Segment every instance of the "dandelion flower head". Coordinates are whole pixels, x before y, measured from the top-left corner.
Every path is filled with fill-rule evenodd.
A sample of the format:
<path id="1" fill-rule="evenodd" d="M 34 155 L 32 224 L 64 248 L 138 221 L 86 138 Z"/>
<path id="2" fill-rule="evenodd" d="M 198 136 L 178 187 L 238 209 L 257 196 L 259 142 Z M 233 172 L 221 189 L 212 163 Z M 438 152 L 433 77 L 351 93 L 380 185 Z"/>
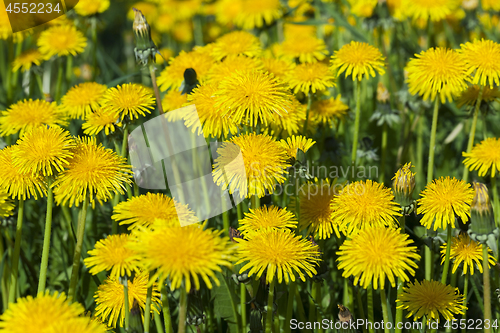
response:
<path id="1" fill-rule="evenodd" d="M 382 76 L 385 72 L 385 59 L 377 48 L 366 43 L 351 41 L 351 43 L 345 45 L 339 50 L 334 52 L 334 54 L 331 59 L 331 66 L 333 70 L 337 72 L 337 76 L 345 72 L 345 77 L 352 75 L 353 81 L 358 80 L 360 81 L 364 78 L 375 77 L 377 72 Z"/>

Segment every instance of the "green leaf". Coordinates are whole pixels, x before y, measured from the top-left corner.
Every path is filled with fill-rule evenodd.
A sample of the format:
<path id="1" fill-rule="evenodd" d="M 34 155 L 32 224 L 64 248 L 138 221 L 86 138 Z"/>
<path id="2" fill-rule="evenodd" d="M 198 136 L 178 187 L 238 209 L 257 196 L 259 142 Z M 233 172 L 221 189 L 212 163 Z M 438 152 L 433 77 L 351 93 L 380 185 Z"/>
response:
<path id="1" fill-rule="evenodd" d="M 217 271 L 216 277 L 220 282 L 220 286 L 215 285 L 212 289 L 211 294 L 214 301 L 214 312 L 215 316 L 219 316 L 224 319 L 225 319 L 228 324 L 230 332 L 238 332 L 239 322 L 240 320 L 238 315 L 237 308 L 236 304 L 237 300 L 232 283 L 230 283 L 230 279 Z"/>

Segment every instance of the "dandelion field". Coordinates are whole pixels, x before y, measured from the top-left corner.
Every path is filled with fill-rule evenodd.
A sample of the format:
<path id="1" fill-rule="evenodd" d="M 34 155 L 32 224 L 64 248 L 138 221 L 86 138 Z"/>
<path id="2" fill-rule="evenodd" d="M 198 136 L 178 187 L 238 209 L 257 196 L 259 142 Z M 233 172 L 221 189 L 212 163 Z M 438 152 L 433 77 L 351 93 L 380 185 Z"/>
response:
<path id="1" fill-rule="evenodd" d="M 12 2 L 0 2 L 0 332 L 84 333 L 105 332 L 225 333 L 330 332 L 500 332 L 499 200 L 497 179 L 500 172 L 500 1 L 493 0 L 151 0 L 139 2 L 116 0 L 80 0 L 71 11 L 42 25 L 14 33 L 11 27 Z"/>

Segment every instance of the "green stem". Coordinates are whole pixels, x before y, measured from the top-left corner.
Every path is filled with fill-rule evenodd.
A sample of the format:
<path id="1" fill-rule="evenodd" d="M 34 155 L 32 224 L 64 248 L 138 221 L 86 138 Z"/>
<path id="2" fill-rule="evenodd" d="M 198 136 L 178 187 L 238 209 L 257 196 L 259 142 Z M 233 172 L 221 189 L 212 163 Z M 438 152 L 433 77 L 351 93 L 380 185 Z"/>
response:
<path id="1" fill-rule="evenodd" d="M 427 184 L 431 183 L 433 179 L 434 158 L 435 148 L 436 133 L 437 129 L 437 124 L 439 108 L 439 100 L 440 99 L 436 98 L 434 106 L 431 134 L 429 150 L 429 155 L 427 175 Z M 432 276 L 432 270 L 433 254 L 430 248 L 427 245 L 425 248 L 425 278 L 430 281 Z M 427 228 L 426 233 L 427 235 Z"/>
<path id="2" fill-rule="evenodd" d="M 272 331 L 272 325 L 273 307 L 274 295 L 275 279 L 273 279 L 269 287 L 268 301 L 267 308 L 266 322 L 265 329 L 265 333 L 271 333 Z M 279 332 L 274 332 L 277 333 Z"/>
<path id="3" fill-rule="evenodd" d="M 61 94 L 61 89 L 63 74 L 63 69 L 62 58 L 58 59 L 58 74 L 56 83 L 55 100 L 58 101 L 59 101 Z"/>
<path id="4" fill-rule="evenodd" d="M 81 255 L 85 230 L 86 218 L 87 214 L 87 210 L 89 203 L 89 198 L 87 194 L 84 200 L 78 221 L 77 230 L 77 242 L 75 246 L 73 261 L 71 277 L 68 294 L 68 298 L 71 302 L 76 300 L 76 292 L 78 280 Z"/>
<path id="5" fill-rule="evenodd" d="M 150 62 L 149 66 L 149 70 L 153 87 L 155 94 L 157 105 L 159 112 L 160 115 L 164 113 L 162 106 L 160 93 L 158 88 L 157 83 L 156 77 L 154 64 Z"/>
<path id="6" fill-rule="evenodd" d="M 483 249 L 483 293 L 484 309 L 483 318 L 486 323 L 487 319 L 491 324 L 492 315 L 491 306 L 491 298 L 490 275 L 490 271 L 488 257 L 488 246 L 485 244 L 482 245 Z M 489 328 L 485 328 L 484 331 L 486 333 L 492 333 L 490 324 Z"/>
<path id="7" fill-rule="evenodd" d="M 251 199 L 251 203 L 252 209 L 256 209 L 260 207 L 260 198 L 256 195 L 252 195 Z"/>
<path id="8" fill-rule="evenodd" d="M 2 303 L 3 307 L 2 313 L 6 311 L 7 310 L 8 300 L 8 271 L 8 267 L 5 267 L 1 275 L 0 276 L 0 295 L 2 299 Z M 0 257 L 4 258 L 5 250 L 3 241 L 3 237 L 0 236 Z"/>
<path id="9" fill-rule="evenodd" d="M 357 80 L 355 86 L 355 104 L 356 102 L 355 109 L 355 116 L 354 133 L 352 146 L 351 163 L 355 168 L 357 161 L 357 150 L 359 133 L 360 119 L 361 89 L 361 85 L 359 80 Z"/>
<path id="10" fill-rule="evenodd" d="M 496 226 L 499 226 L 500 222 L 499 215 L 500 217 L 500 208 L 498 191 L 496 183 L 496 177 L 491 177 L 491 185 L 493 201 L 493 211 L 495 223 Z"/>
<path id="11" fill-rule="evenodd" d="M 66 59 L 67 59 L 66 66 L 66 81 L 68 89 L 70 84 L 73 72 L 72 68 L 73 66 L 73 57 L 70 55 L 68 55 Z"/>
<path id="12" fill-rule="evenodd" d="M 184 285 L 180 289 L 180 303 L 179 316 L 178 331 L 177 333 L 185 333 L 186 329 L 186 325 L 187 305 L 187 293 Z"/>
<path id="13" fill-rule="evenodd" d="M 125 325 L 125 330 L 127 331 L 129 330 L 130 316 L 129 296 L 128 295 L 128 277 L 126 276 L 121 278 L 123 278 L 124 299 L 124 303 Z"/>
<path id="14" fill-rule="evenodd" d="M 238 221 L 242 220 L 243 219 L 242 206 L 241 208 L 242 203 L 240 203 L 242 202 L 238 203 L 236 209 L 237 207 L 237 215 Z"/>
<path id="15" fill-rule="evenodd" d="M 147 292 L 145 307 L 144 314 L 144 333 L 149 333 L 150 329 L 151 314 L 151 310 L 152 294 L 153 285 L 152 285 L 148 287 Z M 151 275 L 150 273 L 150 277 L 151 279 Z"/>
<path id="16" fill-rule="evenodd" d="M 447 242 L 445 260 L 443 271 L 442 275 L 441 282 L 442 283 L 446 285 L 447 283 L 447 276 L 449 268 L 450 258 L 451 245 L 452 239 L 451 241 L 452 235 L 452 229 L 450 225 L 448 225 L 447 228 Z"/>
<path id="17" fill-rule="evenodd" d="M 129 127 L 125 126 L 123 134 L 122 144 L 120 156 L 126 158 L 127 156 L 127 152 L 128 134 L 128 128 Z"/>
<path id="18" fill-rule="evenodd" d="M 385 175 L 385 164 L 387 152 L 387 145 L 388 127 L 386 123 L 384 122 L 382 131 L 381 150 L 380 172 L 379 179 L 379 183 L 383 184 L 384 183 Z"/>
<path id="19" fill-rule="evenodd" d="M 398 277 L 397 288 L 397 299 L 401 299 L 401 296 L 403 292 L 404 283 L 403 279 Z M 403 323 L 404 319 L 403 318 L 403 308 L 396 308 L 395 324 L 396 323 Z M 401 233 L 405 234 L 405 216 L 404 212 L 400 222 L 401 228 Z M 397 328 L 397 325 L 395 331 L 396 333 L 400 333 L 402 332 L 402 328 Z"/>
<path id="20" fill-rule="evenodd" d="M 368 321 L 372 323 L 374 322 L 374 315 L 373 296 L 373 288 L 372 284 L 370 284 L 367 289 L 367 305 L 368 317 Z M 376 332 L 375 331 L 372 325 L 369 328 L 369 332 L 372 333 Z"/>
<path id="21" fill-rule="evenodd" d="M 41 96 L 44 97 L 44 90 L 41 76 L 38 74 L 33 74 L 37 83 L 38 87 L 40 91 Z"/>
<path id="22" fill-rule="evenodd" d="M 467 305 L 468 284 L 469 278 L 469 274 L 465 274 L 464 279 L 464 299 L 463 304 L 465 308 Z M 467 309 L 465 309 L 464 312 L 463 317 L 462 317 L 465 322 L 467 317 L 466 313 Z M 466 329 L 464 327 L 461 332 L 466 333 Z"/>
<path id="23" fill-rule="evenodd" d="M 424 135 L 424 117 L 420 116 L 418 121 L 417 138 L 417 143 L 416 147 L 417 153 L 416 169 L 417 191 L 420 192 L 424 187 L 423 181 L 424 179 L 423 167 L 424 155 L 423 141 Z"/>
<path id="24" fill-rule="evenodd" d="M 311 287 L 311 296 L 313 297 L 309 297 L 309 321 L 311 322 L 315 322 L 316 320 L 316 311 L 315 300 L 314 298 L 316 294 L 317 284 L 318 283 L 311 282 L 312 286 Z"/>
<path id="25" fill-rule="evenodd" d="M 309 116 L 312 103 L 312 96 L 310 91 L 307 96 L 307 103 L 306 114 L 306 118 L 304 124 L 303 131 L 303 135 L 306 135 L 307 128 L 308 124 Z"/>
<path id="26" fill-rule="evenodd" d="M 44 238 L 43 242 L 42 257 L 40 271 L 38 289 L 37 293 L 39 294 L 45 292 L 46 279 L 48 264 L 49 255 L 50 247 L 52 220 L 53 196 L 52 182 L 48 179 L 47 203 L 46 218 Z"/>
<path id="27" fill-rule="evenodd" d="M 321 290 L 321 283 L 317 282 L 312 282 L 314 286 L 315 284 L 316 286 L 315 291 L 313 294 L 314 299 L 316 303 L 315 306 L 316 308 L 316 304 L 319 306 L 321 306 L 321 299 L 322 295 Z M 316 310 L 316 318 L 312 319 L 315 321 L 322 322 L 322 317 L 320 311 Z M 321 326 L 317 331 L 319 333 L 323 333 L 324 331 L 322 325 Z"/>
<path id="28" fill-rule="evenodd" d="M 242 327 L 241 332 L 247 332 L 246 329 L 247 324 L 246 311 L 246 295 L 247 293 L 246 288 L 244 283 L 240 283 L 240 296 L 241 312 L 241 316 L 242 320 L 241 323 Z"/>
<path id="29" fill-rule="evenodd" d="M 156 332 L 159 333 L 163 332 L 163 328 L 161 322 L 161 318 L 159 314 L 155 311 L 153 312 L 154 318 L 154 320 L 156 328 Z"/>
<path id="30" fill-rule="evenodd" d="M 388 310 L 387 303 L 387 299 L 386 295 L 385 290 L 384 288 L 380 288 L 380 293 L 382 309 L 384 322 L 387 323 L 389 322 Z M 390 329 L 387 326 L 389 325 L 385 325 L 384 328 L 384 332 L 386 333 L 390 333 Z"/>
<path id="31" fill-rule="evenodd" d="M 164 321 L 165 331 L 165 333 L 174 333 L 173 329 L 169 304 L 168 296 L 166 288 L 167 288 L 165 284 L 163 284 L 162 287 L 161 291 L 162 295 L 162 309 Z"/>
<path id="32" fill-rule="evenodd" d="M 16 297 L 18 277 L 18 270 L 20 251 L 21 242 L 22 236 L 23 214 L 24 210 L 24 199 L 20 197 L 19 201 L 18 216 L 17 220 L 15 241 L 14 250 L 12 261 L 11 276 L 11 280 L 9 290 L 9 296 L 8 303 L 13 303 L 16 301 Z"/>
<path id="33" fill-rule="evenodd" d="M 92 74 L 92 79 L 94 82 L 97 75 L 97 24 L 97 18 L 92 16 L 91 21 L 91 32 L 93 49 L 92 60 L 92 69 L 93 67 Z"/>
<path id="34" fill-rule="evenodd" d="M 286 316 L 284 324 L 285 328 L 285 333 L 289 333 L 291 332 L 291 328 L 289 324 L 291 319 L 292 319 L 293 313 L 294 298 L 295 294 L 296 287 L 296 283 L 295 281 L 291 281 L 289 287 Z"/>
<path id="35" fill-rule="evenodd" d="M 484 86 L 481 86 L 475 106 L 472 124 L 470 130 L 468 143 L 466 152 L 469 153 L 471 152 L 474 142 L 475 135 L 478 116 L 484 90 Z M 469 170 L 467 166 L 464 166 L 463 180 L 466 182 L 468 181 Z"/>

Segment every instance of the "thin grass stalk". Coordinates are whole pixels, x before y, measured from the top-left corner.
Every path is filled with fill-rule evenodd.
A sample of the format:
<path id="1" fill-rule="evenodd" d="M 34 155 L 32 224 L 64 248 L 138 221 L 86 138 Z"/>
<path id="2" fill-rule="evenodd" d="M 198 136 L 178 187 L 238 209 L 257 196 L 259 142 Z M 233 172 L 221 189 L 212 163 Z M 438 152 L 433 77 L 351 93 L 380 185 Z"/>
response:
<path id="1" fill-rule="evenodd" d="M 402 278 L 398 277 L 397 286 L 397 299 L 400 299 L 403 292 L 404 281 Z M 402 307 L 400 308 L 396 308 L 395 324 L 396 323 L 403 323 L 403 309 Z M 401 233 L 405 233 L 405 216 L 404 212 L 400 222 L 401 228 Z M 400 333 L 402 332 L 402 328 L 398 328 L 397 325 L 395 331 L 396 333 Z"/>
<path id="2" fill-rule="evenodd" d="M 247 292 L 246 287 L 244 283 L 240 283 L 240 295 L 241 315 L 241 332 L 246 332 L 247 321 L 246 308 L 246 296 Z"/>
<path id="3" fill-rule="evenodd" d="M 465 274 L 464 279 L 464 299 L 463 304 L 465 308 L 467 306 L 468 282 L 469 280 L 469 274 Z M 462 317 L 465 322 L 467 318 L 467 308 L 464 309 L 464 313 Z M 466 328 L 463 328 L 461 332 L 466 333 Z"/>
<path id="4" fill-rule="evenodd" d="M 357 150 L 359 133 L 360 119 L 360 115 L 361 93 L 361 84 L 359 80 L 357 80 L 355 84 L 355 90 L 354 88 L 355 98 L 355 118 L 354 131 L 352 147 L 351 159 L 351 163 L 355 168 L 357 161 Z"/>
<path id="5" fill-rule="evenodd" d="M 186 329 L 186 325 L 187 305 L 187 301 L 188 303 L 187 296 L 187 292 L 184 286 L 183 285 L 180 289 L 180 303 L 179 316 L 178 331 L 177 333 L 185 333 Z"/>
<path id="6" fill-rule="evenodd" d="M 315 322 L 316 320 L 317 315 L 316 313 L 315 298 L 317 286 L 317 284 L 312 281 L 311 282 L 312 286 L 311 287 L 311 291 L 309 299 L 309 322 Z"/>
<path id="7" fill-rule="evenodd" d="M 434 158 L 435 148 L 436 133 L 437 129 L 437 124 L 439 108 L 439 100 L 440 99 L 436 98 L 434 106 L 431 134 L 429 150 L 429 157 L 427 175 L 427 184 L 431 183 L 433 179 Z M 425 278 L 430 281 L 432 277 L 432 273 L 433 253 L 429 247 L 425 245 Z M 426 233 L 427 235 L 427 228 Z"/>
<path id="8" fill-rule="evenodd" d="M 312 95 L 310 91 L 309 90 L 307 97 L 307 103 L 306 114 L 306 118 L 304 124 L 303 131 L 303 135 L 306 135 L 307 128 L 308 124 L 309 116 L 312 103 Z"/>
<path id="9" fill-rule="evenodd" d="M 388 128 L 387 123 L 384 122 L 382 131 L 381 148 L 381 157 L 380 166 L 379 183 L 383 184 L 385 180 L 385 164 L 387 153 L 387 146 Z"/>
<path id="10" fill-rule="evenodd" d="M 72 55 L 68 55 L 66 59 L 67 59 L 66 66 L 66 82 L 69 89 L 69 86 L 72 78 L 73 70 L 72 71 L 73 63 L 73 59 Z"/>
<path id="11" fill-rule="evenodd" d="M 387 323 L 389 322 L 388 310 L 387 303 L 387 297 L 385 291 L 385 289 L 381 287 L 380 289 L 380 293 L 382 309 L 384 322 Z M 384 332 L 386 333 L 390 333 L 390 329 L 387 326 L 389 325 L 384 325 Z"/>
<path id="12" fill-rule="evenodd" d="M 451 246 L 452 230 L 451 226 L 447 226 L 447 241 L 445 260 L 443 271 L 441 279 L 441 283 L 445 284 L 446 286 L 447 282 L 447 277 L 449 269 L 450 257 Z"/>
<path id="13" fill-rule="evenodd" d="M 292 318 L 293 314 L 293 310 L 296 287 L 296 281 L 291 281 L 289 287 L 288 293 L 287 308 L 284 327 L 284 333 L 290 333 L 291 331 L 291 326 L 289 325 L 290 321 Z"/>
<path id="14" fill-rule="evenodd" d="M 372 323 L 374 322 L 374 313 L 373 294 L 373 287 L 371 283 L 370 284 L 367 289 L 367 311 L 368 321 Z M 376 332 L 375 331 L 372 325 L 369 328 L 369 332 L 372 333 Z"/>
<path id="15" fill-rule="evenodd" d="M 16 300 L 17 289 L 19 260 L 22 235 L 23 218 L 24 208 L 24 199 L 20 197 L 19 202 L 18 215 L 17 219 L 15 240 L 14 251 L 12 261 L 11 273 L 11 277 L 9 289 L 9 294 L 8 303 L 14 303 Z"/>
<path id="16" fill-rule="evenodd" d="M 360 291 L 356 295 L 357 300 L 358 304 L 359 314 L 360 318 L 366 318 L 365 316 L 363 304 Z M 366 326 L 362 326 L 362 329 L 363 333 L 367 333 L 368 331 L 366 328 Z"/>
<path id="17" fill-rule="evenodd" d="M 488 257 L 488 246 L 485 244 L 482 245 L 483 253 L 483 293 L 484 311 L 483 316 L 484 322 L 488 321 L 491 323 L 492 316 L 491 303 L 491 296 L 490 275 L 490 271 Z M 487 329 L 485 325 L 484 333 L 492 333 L 491 326 L 490 324 Z"/>
<path id="18" fill-rule="evenodd" d="M 97 19 L 96 17 L 92 17 L 90 21 L 91 21 L 91 33 L 93 49 L 92 60 L 92 79 L 94 82 L 97 75 Z"/>
<path id="19" fill-rule="evenodd" d="M 40 271 L 38 287 L 37 293 L 39 294 L 45 291 L 47 271 L 48 267 L 48 263 L 50 248 L 52 220 L 53 196 L 52 182 L 48 179 L 47 203 L 46 218 L 44 237 L 42 253 L 42 257 Z"/>
<path id="20" fill-rule="evenodd" d="M 128 277 L 126 276 L 121 278 L 123 279 L 124 298 L 124 304 L 125 324 L 125 330 L 127 331 L 129 330 L 130 316 L 130 309 L 128 291 Z"/>
<path id="21" fill-rule="evenodd" d="M 144 333 L 149 333 L 150 329 L 151 314 L 151 310 L 152 294 L 153 284 L 152 284 L 148 287 L 147 292 L 144 315 Z M 150 277 L 151 279 L 151 273 L 150 275 L 149 279 Z"/>
<path id="22" fill-rule="evenodd" d="M 56 84 L 55 95 L 55 100 L 58 101 L 59 101 L 61 94 L 61 90 L 63 75 L 64 70 L 63 69 L 62 58 L 59 58 L 57 62 L 58 62 L 58 72 Z"/>
<path id="23" fill-rule="evenodd" d="M 169 305 L 168 294 L 167 292 L 165 283 L 163 283 L 161 288 L 162 302 L 162 306 L 163 318 L 165 329 L 165 333 L 173 333 L 173 329 L 170 310 Z"/>
<path id="24" fill-rule="evenodd" d="M 73 261 L 71 277 L 68 294 L 69 301 L 74 301 L 75 299 L 78 280 L 81 255 L 85 230 L 86 219 L 89 202 L 89 196 L 87 195 L 84 200 L 81 212 L 79 217 L 77 229 L 77 242 L 75 246 Z"/>
<path id="25" fill-rule="evenodd" d="M 266 320 L 265 329 L 265 333 L 272 333 L 273 329 L 272 330 L 272 326 L 273 320 L 272 322 L 273 311 L 274 293 L 275 283 L 276 279 L 273 279 L 270 284 L 269 289 Z M 277 333 L 279 332 L 274 332 Z"/>
<path id="26" fill-rule="evenodd" d="M 469 135 L 469 138 L 466 152 L 469 153 L 471 152 L 474 142 L 478 116 L 484 90 L 484 86 L 481 86 L 475 105 L 473 119 Z M 467 166 L 464 166 L 463 178 L 462 178 L 466 183 L 468 180 L 469 170 Z"/>

